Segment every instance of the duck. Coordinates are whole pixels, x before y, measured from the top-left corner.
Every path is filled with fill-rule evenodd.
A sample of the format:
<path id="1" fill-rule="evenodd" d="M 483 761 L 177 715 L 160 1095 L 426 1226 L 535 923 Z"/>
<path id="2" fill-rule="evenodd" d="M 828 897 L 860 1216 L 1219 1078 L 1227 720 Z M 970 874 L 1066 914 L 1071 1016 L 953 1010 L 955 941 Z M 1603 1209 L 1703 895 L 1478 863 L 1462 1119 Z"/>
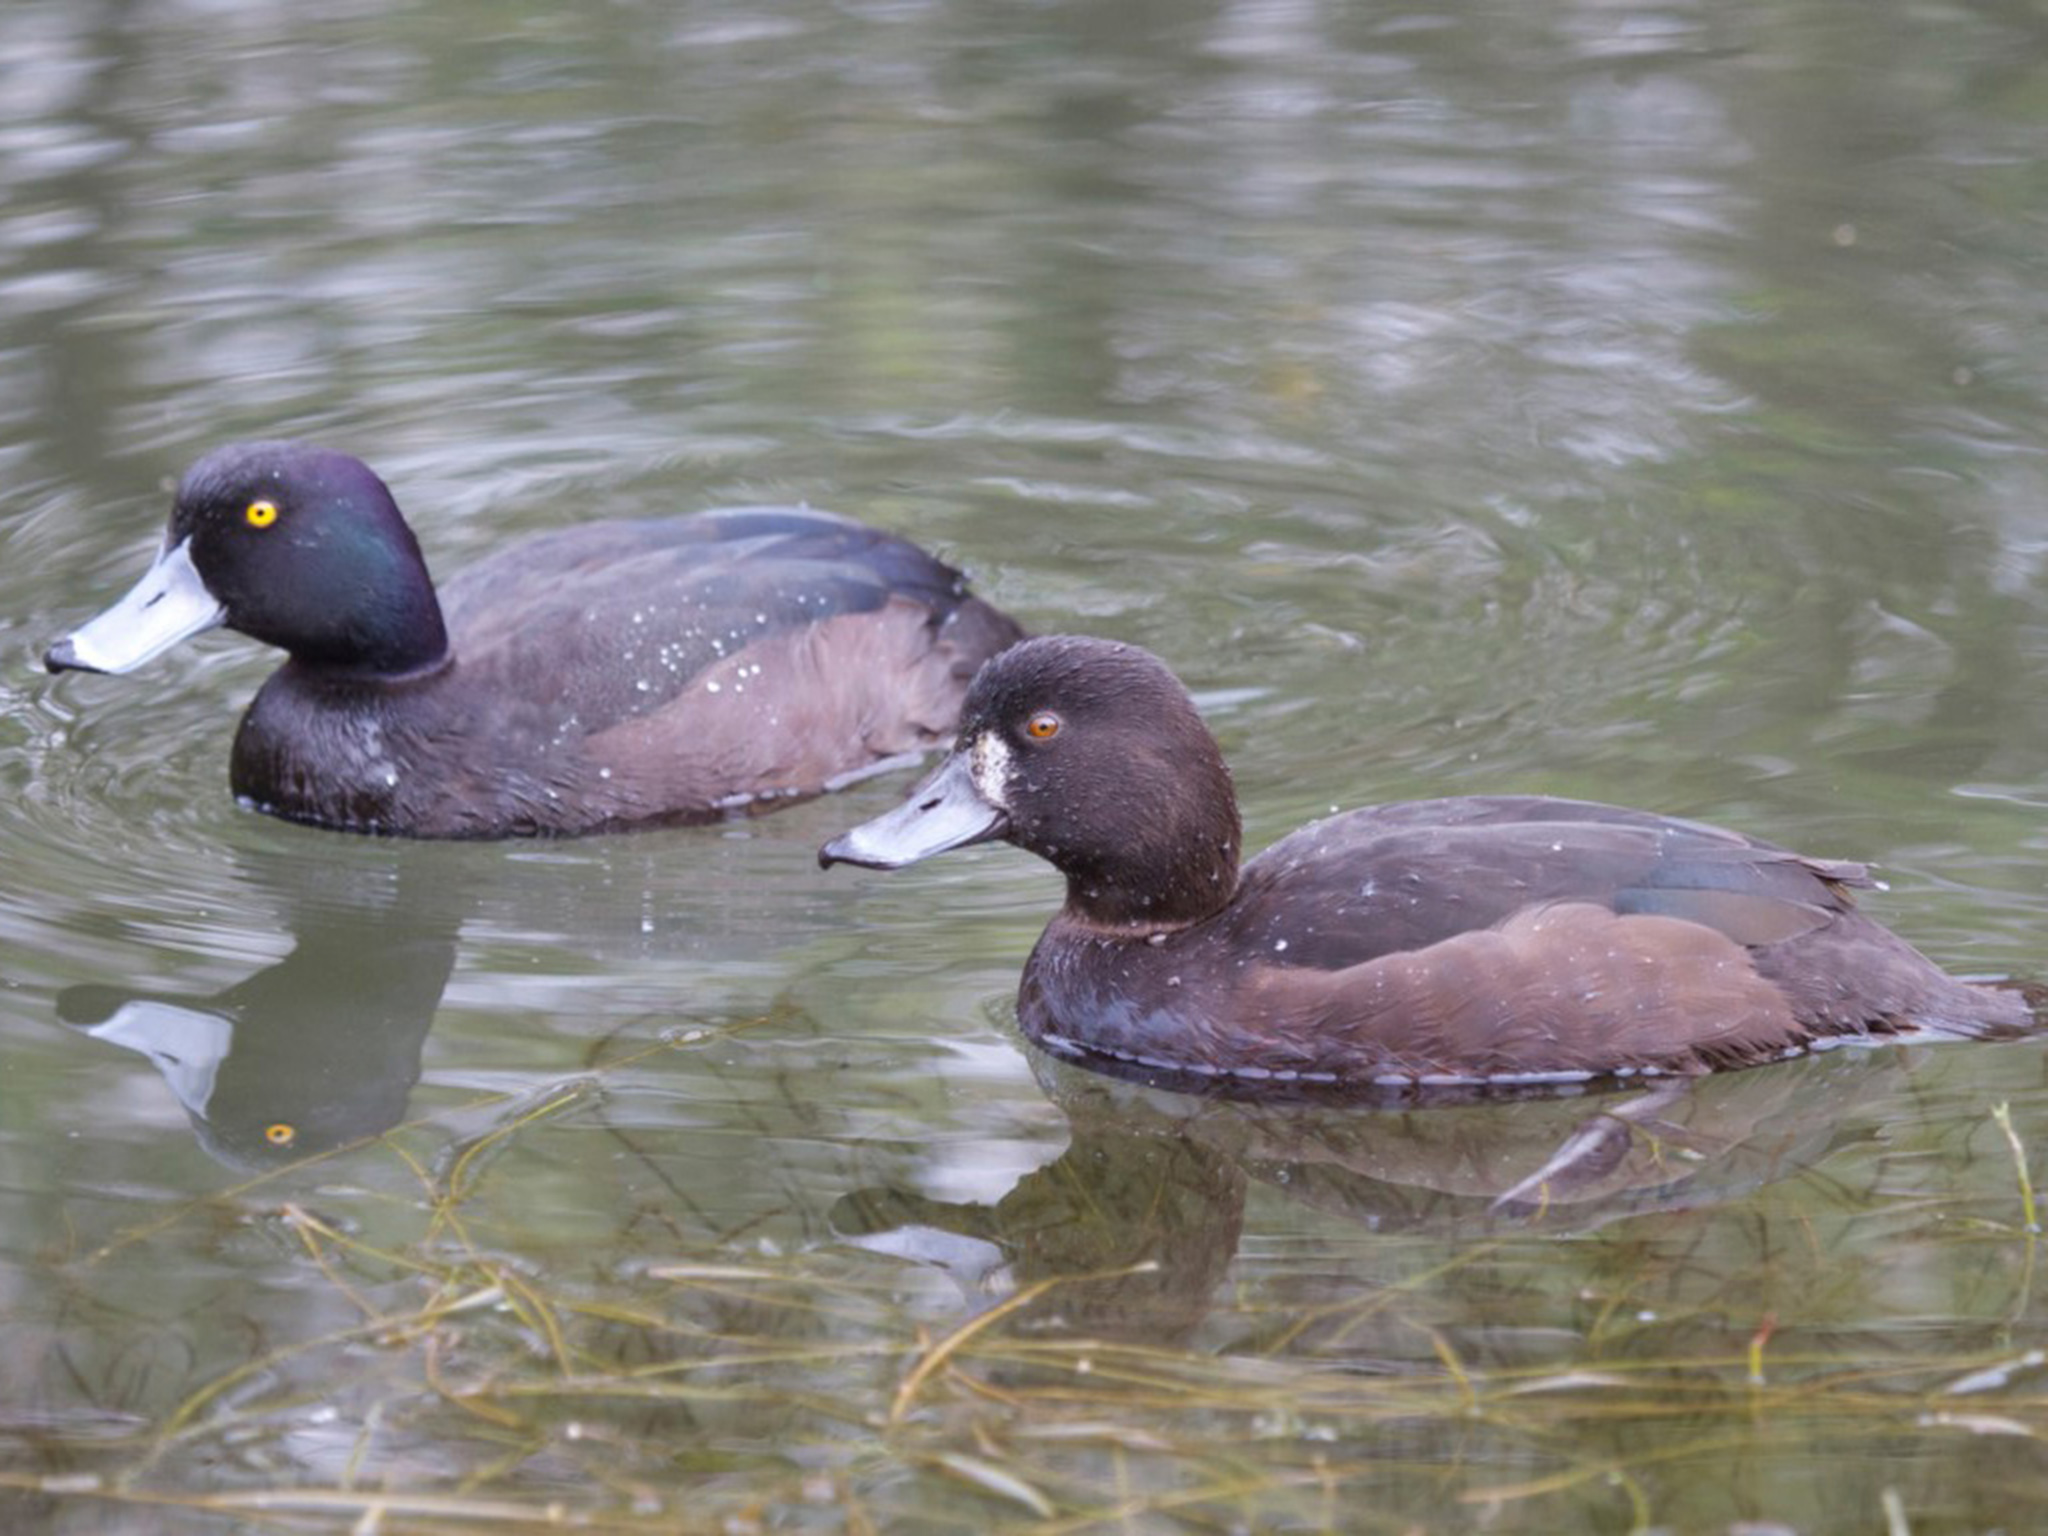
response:
<path id="1" fill-rule="evenodd" d="M 834 514 L 802 507 L 743 506 L 661 518 L 587 521 L 521 539 L 464 568 L 438 589 L 388 486 L 358 457 L 305 441 L 232 443 L 203 455 L 179 481 L 162 545 L 141 580 L 110 608 L 47 647 L 48 670 L 129 673 L 192 635 L 223 625 L 286 653 L 243 715 L 231 749 L 230 787 L 243 804 L 291 821 L 361 833 L 456 839 L 588 834 L 764 811 L 912 761 L 950 738 L 966 688 L 982 662 L 1023 634 L 1015 620 L 971 594 L 961 573 L 911 542 Z"/>
<path id="2" fill-rule="evenodd" d="M 1065 876 L 1065 899 L 1026 961 L 1016 1002 L 1022 1034 L 1051 1053 L 1120 1076 L 1159 1072 L 1175 1087 L 1257 1094 L 1291 1085 L 1400 1095 L 1704 1073 L 1774 1061 L 1847 1040 L 2011 1035 L 2032 1023 L 2027 1001 L 2010 990 L 1956 979 L 1856 907 L 1855 893 L 1874 884 L 1864 864 L 1808 856 L 1703 822 L 1590 802 L 1523 794 L 1440 798 L 1355 809 L 1305 825 L 1241 864 L 1241 817 L 1229 768 L 1185 688 L 1156 655 L 1109 639 L 1056 635 L 1027 639 L 988 660 L 968 690 L 954 747 L 900 806 L 825 843 L 819 861 L 893 870 L 951 849 L 1000 839 L 1039 856 Z"/>

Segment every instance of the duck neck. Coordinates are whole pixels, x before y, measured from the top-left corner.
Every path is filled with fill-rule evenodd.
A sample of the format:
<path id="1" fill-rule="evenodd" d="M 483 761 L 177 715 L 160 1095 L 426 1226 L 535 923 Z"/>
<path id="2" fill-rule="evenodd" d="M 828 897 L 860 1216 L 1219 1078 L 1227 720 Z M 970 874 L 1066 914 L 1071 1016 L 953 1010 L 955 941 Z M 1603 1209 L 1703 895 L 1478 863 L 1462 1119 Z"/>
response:
<path id="1" fill-rule="evenodd" d="M 342 660 L 293 654 L 286 667 L 301 683 L 348 696 L 395 694 L 432 684 L 454 669 L 456 657 L 444 639 L 437 649 L 422 648 L 416 651 L 379 651 L 372 659 L 357 655 Z"/>
<path id="2" fill-rule="evenodd" d="M 335 678 L 361 682 L 403 684 L 434 676 L 454 661 L 438 600 L 430 584 L 422 581 L 405 602 L 370 606 L 334 632 L 310 642 L 303 639 L 291 647 L 292 657 L 302 668 Z"/>
<path id="3" fill-rule="evenodd" d="M 1125 937 L 1143 937 L 1189 927 L 1221 912 L 1235 895 L 1238 882 L 1239 843 L 1234 820 L 1230 834 L 1186 851 L 1169 866 L 1126 856 L 1103 866 L 1064 862 L 1067 888 L 1064 916 L 1072 922 Z"/>
<path id="4" fill-rule="evenodd" d="M 389 651 L 378 658 L 376 670 L 394 680 L 416 677 L 440 671 L 452 662 L 453 656 L 438 599 L 429 585 L 425 604 L 420 608 L 402 636 L 392 636 L 396 642 Z"/>

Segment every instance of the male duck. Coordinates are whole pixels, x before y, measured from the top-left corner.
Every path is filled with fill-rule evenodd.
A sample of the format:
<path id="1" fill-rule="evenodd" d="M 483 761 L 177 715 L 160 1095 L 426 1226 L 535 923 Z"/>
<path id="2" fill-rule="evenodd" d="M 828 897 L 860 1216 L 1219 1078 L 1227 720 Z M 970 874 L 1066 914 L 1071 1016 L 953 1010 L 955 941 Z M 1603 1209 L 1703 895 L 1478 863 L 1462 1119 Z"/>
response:
<path id="1" fill-rule="evenodd" d="M 249 707 L 234 742 L 230 782 L 241 799 L 284 818 L 354 831 L 452 838 L 588 833 L 649 823 L 698 821 L 812 794 L 945 739 L 975 668 L 1022 633 L 1008 617 L 968 594 L 961 574 L 905 541 L 827 513 L 776 507 L 737 508 L 658 520 L 593 522 L 525 539 L 464 570 L 437 595 L 415 540 L 384 483 L 358 459 L 302 442 L 261 442 L 224 447 L 203 457 L 181 480 L 162 549 L 138 585 L 110 609 L 48 649 L 47 667 L 125 673 L 189 636 L 222 623 L 289 653 Z"/>
<path id="2" fill-rule="evenodd" d="M 1925 1031 L 1977 1036 L 2019 1029 L 2030 1017 L 2019 996 L 1955 980 L 1853 906 L 1849 888 L 1871 884 L 1862 865 L 1806 857 L 1708 825 L 1603 805 L 1535 797 L 1450 798 L 1356 810 L 1303 827 L 1239 869 L 1240 823 L 1230 777 L 1215 743 L 1177 679 L 1149 652 L 1096 638 L 1048 637 L 1025 641 L 986 664 L 967 694 L 956 748 L 901 807 L 826 844 L 820 860 L 894 869 L 944 850 L 1000 837 L 1042 856 L 1067 876 L 1067 901 L 1041 937 L 1023 973 L 1018 1010 L 1025 1034 L 1061 1054 L 1203 1079 L 1398 1088 L 1525 1083 L 1733 1068 L 1797 1053 L 1825 1039 Z"/>

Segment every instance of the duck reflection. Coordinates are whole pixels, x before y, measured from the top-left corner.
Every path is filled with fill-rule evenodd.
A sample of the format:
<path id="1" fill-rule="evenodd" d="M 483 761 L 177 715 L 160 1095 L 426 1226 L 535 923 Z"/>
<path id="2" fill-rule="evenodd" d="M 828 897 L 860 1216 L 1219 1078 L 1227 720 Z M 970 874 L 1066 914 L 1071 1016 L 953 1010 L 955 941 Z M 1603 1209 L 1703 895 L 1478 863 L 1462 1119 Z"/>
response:
<path id="1" fill-rule="evenodd" d="M 1634 1092 L 1390 1107 L 1261 1104 L 1192 1096 L 1104 1076 L 1033 1051 L 1034 1069 L 1073 1129 L 1069 1148 L 991 1204 L 939 1200 L 900 1188 L 872 1188 L 841 1197 L 831 1218 L 842 1238 L 946 1269 L 978 1305 L 1057 1279 L 1020 1312 L 1024 1327 L 1168 1343 L 1183 1341 L 1203 1319 L 1237 1249 L 1248 1191 L 1256 1185 L 1377 1232 L 1585 1231 L 1628 1216 L 1716 1204 L 1815 1164 L 1842 1140 L 1842 1116 L 1903 1070 L 1899 1049 L 1818 1054 L 1765 1072 L 1712 1075 Z"/>
<path id="2" fill-rule="evenodd" d="M 254 883 L 281 889 L 284 925 L 297 941 L 288 955 L 244 980 L 209 996 L 91 984 L 69 986 L 56 998 L 59 1018 L 99 1040 L 142 1054 L 154 1064 L 186 1110 L 201 1146 L 219 1161 L 245 1171 L 275 1166 L 379 1134 L 404 1119 L 410 1091 L 420 1075 L 422 1046 L 453 969 L 460 918 L 456 902 L 434 900 L 404 868 L 290 867 L 256 873 Z"/>
<path id="3" fill-rule="evenodd" d="M 1245 1199 L 1246 1174 L 1232 1158 L 1199 1138 L 1129 1123 L 1092 1105 L 1071 1114 L 1072 1141 L 1060 1158 L 1027 1174 L 994 1204 L 944 1201 L 899 1188 L 865 1189 L 840 1198 L 830 1216 L 836 1233 L 861 1245 L 946 1269 L 975 1302 L 991 1302 L 1040 1280 L 1061 1280 L 1026 1311 L 1026 1326 L 1172 1341 L 1186 1337 L 1207 1314 L 1210 1297 L 1237 1249 Z"/>

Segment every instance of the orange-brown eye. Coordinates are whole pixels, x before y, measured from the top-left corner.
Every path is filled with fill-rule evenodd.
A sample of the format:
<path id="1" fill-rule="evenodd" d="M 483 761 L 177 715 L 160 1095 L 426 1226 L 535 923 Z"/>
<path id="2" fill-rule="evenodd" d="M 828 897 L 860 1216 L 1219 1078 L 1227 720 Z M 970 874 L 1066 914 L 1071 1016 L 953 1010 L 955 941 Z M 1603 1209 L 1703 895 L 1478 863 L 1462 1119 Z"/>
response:
<path id="1" fill-rule="evenodd" d="M 250 526 L 256 528 L 266 528 L 274 523 L 278 516 L 278 509 L 274 502 L 267 500 L 258 500 L 250 503 L 245 510 L 245 519 Z"/>
<path id="2" fill-rule="evenodd" d="M 1059 716 L 1049 711 L 1041 711 L 1030 717 L 1025 726 L 1026 734 L 1035 740 L 1048 740 L 1057 735 L 1061 728 L 1062 723 Z"/>
<path id="3" fill-rule="evenodd" d="M 274 1146 L 283 1147 L 291 1145 L 296 1136 L 296 1128 L 288 1123 L 279 1122 L 269 1125 L 264 1132 L 265 1140 Z"/>

